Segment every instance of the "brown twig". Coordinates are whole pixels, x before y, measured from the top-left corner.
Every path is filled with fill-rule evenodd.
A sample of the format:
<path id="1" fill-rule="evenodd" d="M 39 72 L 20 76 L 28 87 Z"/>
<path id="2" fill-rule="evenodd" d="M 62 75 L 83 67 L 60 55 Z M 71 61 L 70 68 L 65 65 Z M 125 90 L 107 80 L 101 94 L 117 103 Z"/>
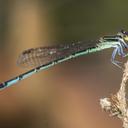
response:
<path id="1" fill-rule="evenodd" d="M 110 116 L 115 116 L 121 119 L 123 123 L 123 127 L 126 128 L 128 128 L 128 109 L 127 105 L 126 92 L 126 83 L 128 79 L 128 60 L 125 65 L 125 67 L 122 80 L 119 91 L 116 94 L 112 95 L 108 98 L 106 98 L 100 99 L 100 104 L 102 108 L 103 109 L 107 112 L 111 113 L 110 114 Z"/>

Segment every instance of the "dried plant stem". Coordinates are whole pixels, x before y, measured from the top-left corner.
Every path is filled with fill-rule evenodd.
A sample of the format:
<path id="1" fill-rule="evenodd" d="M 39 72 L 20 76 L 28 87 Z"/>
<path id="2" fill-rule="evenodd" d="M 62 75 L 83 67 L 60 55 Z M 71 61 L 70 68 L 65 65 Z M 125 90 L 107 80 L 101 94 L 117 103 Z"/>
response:
<path id="1" fill-rule="evenodd" d="M 126 83 L 128 79 L 128 60 L 125 65 L 125 67 L 122 80 L 119 91 L 116 94 L 112 95 L 108 98 L 106 98 L 100 99 L 100 104 L 102 108 L 103 109 L 111 114 L 109 115 L 111 116 L 115 116 L 121 119 L 123 123 L 123 127 L 126 128 L 128 128 L 128 111 L 126 95 Z"/>

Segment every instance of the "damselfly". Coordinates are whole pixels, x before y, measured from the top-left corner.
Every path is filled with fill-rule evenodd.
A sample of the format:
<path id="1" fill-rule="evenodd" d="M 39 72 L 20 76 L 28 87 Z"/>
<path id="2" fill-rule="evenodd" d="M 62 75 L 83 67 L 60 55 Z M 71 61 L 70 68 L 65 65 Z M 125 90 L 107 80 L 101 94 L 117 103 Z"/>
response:
<path id="1" fill-rule="evenodd" d="M 0 84 L 0 89 L 3 89 L 12 85 L 34 74 L 38 72 L 48 68 L 65 61 L 71 59 L 71 58 L 75 58 L 79 56 L 97 52 L 106 49 L 110 48 L 114 48 L 111 59 L 111 62 L 120 68 L 119 64 L 120 62 L 115 60 L 116 53 L 117 55 L 124 57 L 128 55 L 126 53 L 125 55 L 124 49 L 127 49 L 128 47 L 127 40 L 128 42 L 128 32 L 122 30 L 122 31 L 112 36 L 105 36 L 96 41 L 92 41 L 84 42 L 86 41 L 75 42 L 68 44 L 63 44 L 54 46 L 42 47 L 29 49 L 24 51 L 20 54 L 18 59 L 17 64 L 23 67 L 32 66 L 34 66 L 35 67 L 31 70 L 5 82 L 1 83 Z"/>

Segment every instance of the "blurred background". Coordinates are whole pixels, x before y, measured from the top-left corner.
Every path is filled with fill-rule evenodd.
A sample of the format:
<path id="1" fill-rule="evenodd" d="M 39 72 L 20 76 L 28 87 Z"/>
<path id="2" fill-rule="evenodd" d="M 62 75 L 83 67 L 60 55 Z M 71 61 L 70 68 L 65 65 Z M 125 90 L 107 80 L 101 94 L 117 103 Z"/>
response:
<path id="1" fill-rule="evenodd" d="M 115 67 L 110 61 L 112 49 L 105 51 L 80 57 L 55 66 L 32 76 L 4 90 L 0 91 L 0 128 L 94 128 L 111 128 L 115 127 L 118 128 L 122 127 L 122 122 L 115 118 L 109 117 L 108 114 L 102 111 L 99 104 L 99 98 L 108 97 L 117 91 L 121 82 L 122 72 L 119 68 Z M 29 48 L 33 48 L 41 46 L 51 45 L 64 43 L 68 43 L 79 40 L 89 40 L 98 39 L 104 35 L 108 34 L 108 35 L 117 33 L 121 28 L 128 30 L 128 19 L 127 15 L 128 11 L 127 7 L 128 1 L 126 0 L 60 0 L 0 0 L 0 81 L 2 82 L 7 80 L 28 70 L 29 69 L 22 69 L 16 65 L 16 61 L 19 54 L 24 50 Z"/>

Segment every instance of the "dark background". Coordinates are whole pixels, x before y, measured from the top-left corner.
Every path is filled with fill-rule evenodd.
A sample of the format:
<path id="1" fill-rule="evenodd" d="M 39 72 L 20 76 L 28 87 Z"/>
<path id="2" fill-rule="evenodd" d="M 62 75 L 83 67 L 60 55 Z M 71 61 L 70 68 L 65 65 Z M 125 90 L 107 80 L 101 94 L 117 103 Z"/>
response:
<path id="1" fill-rule="evenodd" d="M 111 128 L 115 127 L 118 128 L 122 127 L 121 121 L 115 118 L 109 117 L 108 114 L 102 111 L 99 104 L 99 99 L 102 97 L 108 97 L 117 91 L 121 82 L 122 72 L 119 68 L 115 67 L 110 61 L 112 49 L 81 57 L 62 63 L 40 73 L 36 74 L 29 78 L 19 83 L 0 92 L 0 128 L 94 128 Z M 121 28 L 128 30 L 128 0 L 52 0 L 0 0 L 0 80 L 1 82 L 9 79 L 23 72 L 27 71 L 27 69 L 22 69 L 16 66 L 16 61 L 19 54 L 24 50 L 29 48 L 64 43 L 68 43 L 79 40 L 89 40 L 98 39 L 104 35 L 108 34 L 108 35 L 117 33 Z"/>

